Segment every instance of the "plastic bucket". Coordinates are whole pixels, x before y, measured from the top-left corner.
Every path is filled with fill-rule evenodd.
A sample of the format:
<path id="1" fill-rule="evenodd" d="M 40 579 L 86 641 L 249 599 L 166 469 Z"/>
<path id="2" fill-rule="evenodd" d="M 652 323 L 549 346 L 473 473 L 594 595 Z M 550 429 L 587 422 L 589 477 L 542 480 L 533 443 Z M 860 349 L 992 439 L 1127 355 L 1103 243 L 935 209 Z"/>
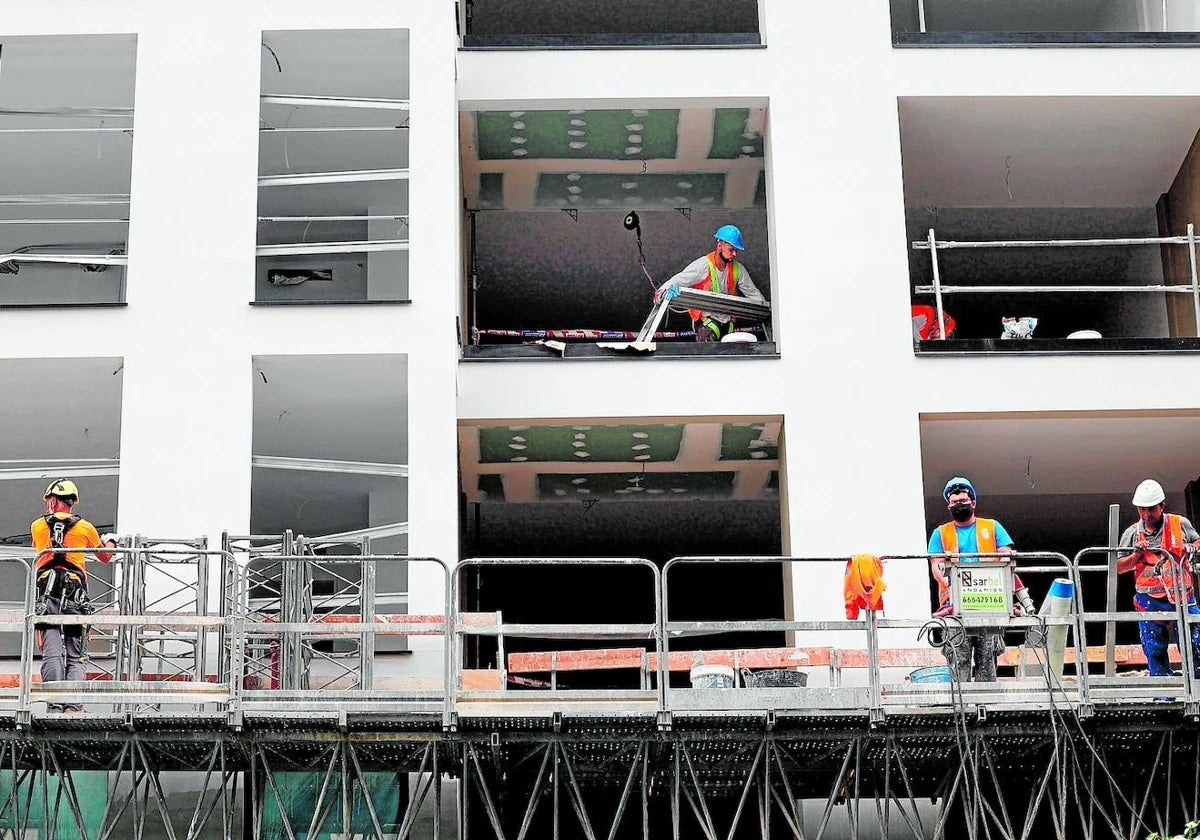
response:
<path id="1" fill-rule="evenodd" d="M 933 666 L 916 669 L 909 674 L 908 681 L 915 683 L 947 683 L 951 682 L 951 672 L 948 666 L 943 665 L 941 666 Z"/>
<path id="2" fill-rule="evenodd" d="M 741 672 L 744 687 L 806 687 L 808 674 L 804 672 L 787 669 L 774 669 L 755 672 L 743 668 Z"/>
<path id="3" fill-rule="evenodd" d="M 712 689 L 727 689 L 734 687 L 734 671 L 732 667 L 723 665 L 696 665 L 690 671 L 690 679 L 692 688 Z"/>

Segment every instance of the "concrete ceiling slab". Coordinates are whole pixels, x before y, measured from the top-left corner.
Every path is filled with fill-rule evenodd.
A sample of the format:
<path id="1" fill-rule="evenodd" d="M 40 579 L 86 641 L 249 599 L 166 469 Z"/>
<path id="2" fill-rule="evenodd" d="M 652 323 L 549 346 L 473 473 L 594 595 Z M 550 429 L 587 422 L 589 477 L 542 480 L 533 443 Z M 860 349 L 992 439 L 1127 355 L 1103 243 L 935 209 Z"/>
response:
<path id="1" fill-rule="evenodd" d="M 921 445 L 926 496 L 939 496 L 944 482 L 953 475 L 967 475 L 983 495 L 1058 495 L 1111 494 L 1114 502 L 1127 503 L 1136 485 L 1147 476 L 1159 480 L 1181 509 L 1181 491 L 1188 482 L 1200 476 L 1200 412 L 1096 412 L 1016 413 L 1001 415 L 924 415 L 921 420 Z"/>
<path id="2" fill-rule="evenodd" d="M 903 97 L 899 101 L 906 206 L 979 207 L 1149 207 L 1169 188 L 1200 126 L 1200 97 Z"/>

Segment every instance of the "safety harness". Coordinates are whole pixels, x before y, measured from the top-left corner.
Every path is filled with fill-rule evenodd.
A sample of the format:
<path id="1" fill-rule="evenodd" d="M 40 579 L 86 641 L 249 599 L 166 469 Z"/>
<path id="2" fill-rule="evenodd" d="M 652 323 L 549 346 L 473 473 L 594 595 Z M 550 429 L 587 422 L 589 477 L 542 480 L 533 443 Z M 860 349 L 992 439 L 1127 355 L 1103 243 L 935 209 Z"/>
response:
<path id="1" fill-rule="evenodd" d="M 44 616 L 48 611 L 47 599 L 55 598 L 59 599 L 59 613 L 66 615 L 87 615 L 93 612 L 88 594 L 85 571 L 67 560 L 65 537 L 81 520 L 81 516 L 73 515 L 64 518 L 49 514 L 42 517 L 49 529 L 50 548 L 54 550 L 47 560 L 38 567 L 35 608 L 35 614 Z M 83 635 L 87 628 L 81 625 L 70 625 L 62 627 L 63 634 L 71 636 Z M 46 625 L 37 625 L 39 631 L 46 629 Z"/>

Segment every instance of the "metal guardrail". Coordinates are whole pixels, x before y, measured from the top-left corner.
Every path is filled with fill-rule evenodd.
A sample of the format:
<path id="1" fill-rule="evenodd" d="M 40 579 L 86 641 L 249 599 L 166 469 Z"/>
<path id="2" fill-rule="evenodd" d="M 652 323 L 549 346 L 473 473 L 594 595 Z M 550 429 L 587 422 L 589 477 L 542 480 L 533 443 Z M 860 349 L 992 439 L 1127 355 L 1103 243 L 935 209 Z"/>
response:
<path id="1" fill-rule="evenodd" d="M 958 241 L 938 240 L 934 229 L 929 229 L 927 239 L 911 242 L 912 250 L 929 250 L 931 259 L 932 285 L 918 285 L 913 288 L 916 294 L 933 295 L 940 334 L 944 339 L 946 332 L 943 296 L 949 294 L 1020 293 L 1040 294 L 1093 293 L 1139 293 L 1190 294 L 1200 335 L 1200 272 L 1197 267 L 1197 237 L 1194 224 L 1188 222 L 1186 236 L 1173 236 L 1101 239 Z M 1190 284 L 1145 285 L 1134 284 L 1064 285 L 1015 284 L 950 286 L 942 283 L 938 251 L 969 249 L 1094 247 L 1125 247 L 1142 245 L 1187 246 L 1189 256 Z"/>
<path id="2" fill-rule="evenodd" d="M 462 648 L 467 638 L 474 636 L 494 636 L 498 638 L 593 639 L 622 639 L 654 642 L 653 655 L 657 660 L 658 684 L 655 694 L 656 706 L 660 711 L 665 702 L 665 683 L 666 663 L 661 606 L 662 577 L 657 565 L 643 558 L 471 558 L 460 562 L 455 568 L 449 603 L 453 637 L 449 646 L 454 651 L 448 659 L 450 708 L 456 712 L 461 701 L 485 699 L 496 696 L 498 692 L 467 692 L 458 682 L 462 664 Z M 649 572 L 650 582 L 645 594 L 654 610 L 654 621 L 650 623 L 497 623 L 493 625 L 470 624 L 464 621 L 462 578 L 470 569 L 508 567 L 564 567 L 641 568 Z M 576 697 L 569 692 L 554 690 L 536 695 L 507 695 L 511 699 L 535 700 L 546 696 L 586 700 L 588 692 Z M 628 695 L 610 694 L 615 698 L 634 700 L 647 692 L 635 692 Z M 501 644 L 501 676 L 503 680 L 503 648 Z M 592 700 L 596 692 L 590 692 Z"/>
<path id="3" fill-rule="evenodd" d="M 1121 678 L 1129 693 L 1108 678 L 1089 675 L 1088 625 L 1147 619 L 1141 612 L 1084 610 L 1084 579 L 1110 567 L 1084 562 L 1089 556 L 1129 551 L 1112 547 L 1086 548 L 1073 559 L 1050 551 L 973 556 L 1013 561 L 1016 572 L 1062 575 L 1075 583 L 1071 613 L 1061 616 L 938 618 L 912 617 L 886 618 L 869 611 L 860 619 L 814 619 L 682 620 L 671 614 L 670 584 L 687 566 L 784 563 L 798 568 L 846 564 L 846 557 L 676 557 L 660 568 L 643 558 L 472 558 L 451 567 L 439 558 L 364 554 L 314 557 L 310 554 L 280 554 L 269 557 L 282 570 L 300 563 L 355 564 L 425 563 L 442 569 L 445 616 L 396 620 L 374 615 L 315 615 L 299 621 L 250 609 L 251 574 L 228 550 L 132 546 L 110 550 L 127 563 L 177 563 L 181 557 L 199 558 L 205 567 L 218 557 L 237 606 L 224 615 L 185 614 L 171 610 L 156 613 L 35 616 L 36 579 L 26 558 L 0 557 L 0 562 L 20 563 L 25 575 L 23 620 L 0 623 L 0 632 L 23 632 L 20 671 L 16 691 L 6 694 L 26 720 L 35 703 L 105 703 L 134 715 L 146 707 L 193 705 L 225 713 L 237 723 L 246 711 L 292 714 L 341 713 L 348 709 L 440 715 L 445 726 L 456 726 L 459 714 L 509 714 L 525 703 L 534 713 L 600 714 L 652 709 L 661 716 L 698 711 L 863 710 L 880 719 L 889 709 L 970 704 L 977 706 L 1067 705 L 1086 717 L 1096 704 L 1172 696 L 1194 715 L 1200 710 L 1200 681 L 1193 676 L 1197 655 L 1189 632 L 1200 620 L 1188 613 L 1180 582 L 1175 613 L 1161 614 L 1177 626 L 1184 678 Z M 770 688 L 733 690 L 670 688 L 672 639 L 755 632 L 854 634 L 866 648 L 841 650 L 853 660 L 826 663 L 832 668 L 862 668 L 860 684 Z M 498 567 L 645 569 L 647 585 L 625 590 L 631 598 L 643 593 L 653 608 L 653 621 L 572 623 L 481 621 L 463 605 L 468 573 Z M 896 680 L 896 669 L 912 667 L 881 644 L 881 632 L 912 631 L 918 635 L 956 622 L 963 627 L 996 627 L 1045 639 L 1049 628 L 1066 627 L 1073 636 L 1075 674 L 1052 676 L 1044 658 L 1041 677 L 992 683 L 916 685 Z M 485 690 L 461 683 L 467 641 L 483 637 L 503 638 L 633 640 L 642 643 L 644 667 L 656 678 L 652 687 L 644 674 L 641 690 L 613 692 L 551 689 L 537 692 L 504 691 L 504 656 L 498 661 L 499 689 Z M 34 631 L 37 625 L 108 627 L 133 639 L 141 632 L 188 631 L 194 643 L 220 632 L 227 641 L 212 664 L 196 656 L 192 673 L 143 674 L 136 644 L 125 644 L 105 680 L 33 685 Z M 443 674 L 431 676 L 437 687 L 381 687 L 371 684 L 342 685 L 335 661 L 321 684 L 305 679 L 299 661 L 282 662 L 289 643 L 299 651 L 323 641 L 409 634 L 442 635 Z M 249 659 L 273 649 L 280 658 L 273 667 L 279 681 L 265 686 Z M 899 555 L 880 558 L 894 564 L 920 563 L 922 580 L 928 572 L 929 555 Z"/>

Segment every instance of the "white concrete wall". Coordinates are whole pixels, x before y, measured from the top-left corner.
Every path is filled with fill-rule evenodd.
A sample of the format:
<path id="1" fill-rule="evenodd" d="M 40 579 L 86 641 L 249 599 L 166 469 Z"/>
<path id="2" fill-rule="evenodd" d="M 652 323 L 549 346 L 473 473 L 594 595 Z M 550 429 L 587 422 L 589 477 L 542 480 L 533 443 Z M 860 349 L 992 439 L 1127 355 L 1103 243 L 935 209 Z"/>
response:
<path id="1" fill-rule="evenodd" d="M 1196 95 L 1200 79 L 1181 70 L 1191 52 L 1170 49 L 892 50 L 887 4 L 863 4 L 771 3 L 766 12 L 765 50 L 618 51 L 465 53 L 459 55 L 459 99 L 473 107 L 550 107 L 553 102 L 585 107 L 668 98 L 769 99 L 769 203 L 775 321 L 782 359 L 546 364 L 463 364 L 459 371 L 459 412 L 462 417 L 702 416 L 720 408 L 741 414 L 782 414 L 785 418 L 790 550 L 801 556 L 923 552 L 925 540 L 918 420 L 921 412 L 1195 407 L 1195 389 L 1177 387 L 1196 365 L 1188 357 L 916 358 L 911 343 L 897 103 L 898 96 Z M 929 615 L 924 566 L 889 569 L 888 614 L 893 617 Z M 822 576 L 797 576 L 794 591 L 797 615 L 840 617 L 835 568 Z M 1134 390 L 1111 386 L 1138 377 L 1145 385 Z"/>
<path id="2" fill-rule="evenodd" d="M 411 457 L 411 553 L 453 558 L 456 553 L 455 323 L 459 241 L 454 9 L 452 2 L 375 0 L 331 4 L 325 0 L 208 0 L 202 3 L 164 3 L 159 0 L 9 0 L 0 34 L 135 33 L 138 43 L 127 308 L 119 310 L 7 312 L 0 314 L 0 358 L 63 354 L 47 336 L 70 336 L 74 355 L 125 357 L 118 526 L 125 532 L 209 535 L 215 544 L 222 530 L 245 533 L 249 528 L 252 354 L 401 353 L 409 356 L 409 388 L 417 398 L 411 418 Z M 412 306 L 251 308 L 253 298 L 261 30 L 407 28 L 412 32 L 411 193 L 412 274 L 423 279 L 411 292 Z M 417 569 L 413 574 L 412 611 L 442 612 L 441 576 Z M 413 638 L 418 667 L 440 668 L 439 639 Z"/>
<path id="3" fill-rule="evenodd" d="M 457 555 L 455 417 L 699 416 L 722 410 L 786 417 L 789 544 L 796 555 L 920 552 L 925 542 L 918 428 L 920 412 L 1197 407 L 1189 357 L 915 358 L 911 349 L 897 96 L 1198 95 L 1200 84 L 1185 49 L 892 50 L 887 4 L 764 3 L 766 49 L 731 51 L 456 52 L 452 0 L 354 0 L 213 0 L 194 4 L 141 0 L 7 0 L 3 29 L 8 34 L 131 32 L 139 36 L 127 308 L 121 310 L 0 312 L 0 359 L 61 353 L 45 336 L 70 334 L 75 355 L 125 357 L 119 525 L 124 531 L 219 534 L 248 528 L 251 392 L 248 368 L 253 354 L 402 353 L 409 355 L 411 412 L 410 551 L 449 559 Z M 461 284 L 457 103 L 472 106 L 651 103 L 665 99 L 769 103 L 770 224 L 779 360 L 459 365 L 454 329 Z M 253 308 L 260 30 L 407 27 L 412 33 L 411 307 Z M 923 569 L 890 577 L 890 615 L 921 614 L 928 608 Z M 796 580 L 797 612 L 814 617 L 840 614 L 828 581 Z M 441 577 L 430 569 L 412 569 L 412 612 L 441 611 Z M 416 662 L 435 667 L 437 642 L 415 637 Z M 1137 378 L 1137 390 L 1110 387 Z"/>

